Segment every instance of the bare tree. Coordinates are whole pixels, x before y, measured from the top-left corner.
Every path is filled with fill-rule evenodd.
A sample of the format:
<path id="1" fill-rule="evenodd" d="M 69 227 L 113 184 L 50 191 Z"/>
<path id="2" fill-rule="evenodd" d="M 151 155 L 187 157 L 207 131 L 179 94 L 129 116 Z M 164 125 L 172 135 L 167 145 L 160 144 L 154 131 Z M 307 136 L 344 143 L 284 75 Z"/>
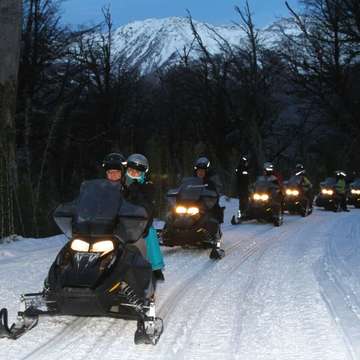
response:
<path id="1" fill-rule="evenodd" d="M 22 0 L 2 0 L 0 3 L 0 101 L 0 222 L 0 239 L 10 234 L 14 233 L 14 196 L 16 189 L 16 172 L 15 149 L 15 114 L 17 83 L 21 32 L 22 8 Z"/>

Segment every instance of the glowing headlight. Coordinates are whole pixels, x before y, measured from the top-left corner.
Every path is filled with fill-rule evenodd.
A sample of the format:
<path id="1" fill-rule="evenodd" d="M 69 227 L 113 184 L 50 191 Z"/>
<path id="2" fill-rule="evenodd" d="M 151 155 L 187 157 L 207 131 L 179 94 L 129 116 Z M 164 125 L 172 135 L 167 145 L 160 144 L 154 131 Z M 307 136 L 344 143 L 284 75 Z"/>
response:
<path id="1" fill-rule="evenodd" d="M 74 239 L 71 243 L 71 249 L 75 251 L 82 252 L 88 252 L 90 247 L 90 245 L 88 242 L 78 239 Z"/>
<path id="2" fill-rule="evenodd" d="M 351 194 L 358 195 L 360 195 L 360 190 L 356 189 L 352 189 L 351 192 Z"/>
<path id="3" fill-rule="evenodd" d="M 297 190 L 287 189 L 286 191 L 286 195 L 291 196 L 297 196 L 299 195 L 299 191 Z"/>
<path id="4" fill-rule="evenodd" d="M 195 207 L 189 207 L 187 210 L 187 214 L 192 215 L 197 215 L 199 212 L 199 208 Z"/>
<path id="5" fill-rule="evenodd" d="M 185 207 L 181 206 L 177 206 L 175 210 L 176 213 L 179 214 L 186 214 L 187 210 Z"/>
<path id="6" fill-rule="evenodd" d="M 334 191 L 330 189 L 323 189 L 321 190 L 322 194 L 327 195 L 333 195 L 334 193 Z"/>
<path id="7" fill-rule="evenodd" d="M 104 241 L 99 241 L 93 244 L 91 248 L 91 252 L 96 252 L 107 253 L 112 251 L 113 249 L 114 251 L 114 246 L 113 241 L 109 240 L 102 240 Z"/>
<path id="8" fill-rule="evenodd" d="M 197 207 L 191 207 L 187 208 L 183 206 L 177 206 L 175 210 L 176 213 L 179 214 L 183 215 L 186 214 L 193 216 L 193 215 L 197 215 L 199 212 L 199 208 Z"/>
<path id="9" fill-rule="evenodd" d="M 257 201 L 265 201 L 269 200 L 269 195 L 267 194 L 262 194 L 256 193 L 253 195 L 253 199 Z"/>

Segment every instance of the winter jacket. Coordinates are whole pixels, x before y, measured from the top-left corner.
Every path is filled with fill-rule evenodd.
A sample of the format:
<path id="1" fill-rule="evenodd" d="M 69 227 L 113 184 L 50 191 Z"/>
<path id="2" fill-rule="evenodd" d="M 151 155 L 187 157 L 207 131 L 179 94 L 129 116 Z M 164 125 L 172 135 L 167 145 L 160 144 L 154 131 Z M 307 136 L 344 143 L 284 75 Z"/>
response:
<path id="1" fill-rule="evenodd" d="M 336 185 L 335 187 L 338 194 L 344 195 L 346 192 L 346 183 L 344 179 L 340 178 L 341 179 L 337 180 Z"/>
<path id="2" fill-rule="evenodd" d="M 155 205 L 155 190 L 154 186 L 151 182 L 147 182 L 141 183 L 135 181 L 128 186 L 125 186 L 123 193 L 126 200 L 136 205 L 141 206 L 145 208 L 148 214 L 149 218 L 148 223 L 144 232 L 144 236 L 146 236 L 151 225 L 152 225 L 154 213 Z"/>
<path id="3" fill-rule="evenodd" d="M 238 167 L 235 171 L 236 175 L 236 181 L 238 194 L 239 196 L 243 195 L 247 196 L 249 192 L 250 178 L 250 176 L 247 168 L 242 167 Z"/>

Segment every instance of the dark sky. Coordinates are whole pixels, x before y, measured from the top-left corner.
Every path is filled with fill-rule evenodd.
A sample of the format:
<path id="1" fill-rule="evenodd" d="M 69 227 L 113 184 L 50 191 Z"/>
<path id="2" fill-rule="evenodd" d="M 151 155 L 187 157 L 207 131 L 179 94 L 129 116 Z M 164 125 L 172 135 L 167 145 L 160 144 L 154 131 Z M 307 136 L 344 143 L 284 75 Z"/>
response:
<path id="1" fill-rule="evenodd" d="M 194 19 L 201 21 L 205 21 L 214 24 L 226 24 L 237 20 L 237 15 L 234 10 L 235 5 L 242 7 L 246 1 L 220 0 L 65 0 L 62 6 L 63 12 L 63 22 L 73 25 L 88 24 L 94 24 L 101 21 L 101 8 L 105 5 L 110 5 L 114 23 L 116 26 L 128 23 L 135 20 L 142 20 L 148 18 L 160 18 L 172 16 L 186 16 L 186 9 L 189 9 Z M 263 27 L 271 23 L 279 17 L 288 15 L 288 11 L 285 5 L 285 0 L 249 0 L 249 4 L 254 16 L 253 16 L 256 26 Z M 298 6 L 298 0 L 288 0 L 289 4 L 295 8 Z"/>

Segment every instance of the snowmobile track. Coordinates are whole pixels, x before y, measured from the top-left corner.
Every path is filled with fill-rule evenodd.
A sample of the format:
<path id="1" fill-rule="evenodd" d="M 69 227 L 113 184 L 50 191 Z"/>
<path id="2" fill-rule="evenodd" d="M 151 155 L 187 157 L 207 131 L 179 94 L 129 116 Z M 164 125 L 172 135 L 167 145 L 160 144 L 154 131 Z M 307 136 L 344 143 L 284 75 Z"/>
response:
<path id="1" fill-rule="evenodd" d="M 217 261 L 212 260 L 208 260 L 196 273 L 182 281 L 180 285 L 171 292 L 169 296 L 165 299 L 158 312 L 163 319 L 165 320 L 182 297 L 183 299 L 195 282 L 199 281 L 204 277 L 208 276 L 208 270 L 211 269 L 221 263 L 221 260 Z M 239 266 L 243 263 L 253 254 L 258 250 L 256 246 L 253 246 L 247 249 L 245 253 L 238 258 Z M 242 240 L 225 249 L 225 258 L 234 252 L 238 248 L 242 245 L 243 241 Z M 273 228 L 260 232 L 248 238 L 247 237 L 247 241 L 263 235 Z"/>
<path id="2" fill-rule="evenodd" d="M 70 324 L 66 326 L 49 340 L 45 343 L 40 345 L 39 347 L 35 349 L 25 356 L 22 360 L 29 359 L 41 359 L 42 354 L 47 360 L 49 357 L 49 350 L 53 351 L 55 347 L 56 348 L 66 348 L 68 344 L 72 343 L 74 340 L 74 335 L 84 326 L 88 319 L 88 318 L 84 317 L 80 317 L 73 320 Z"/>

